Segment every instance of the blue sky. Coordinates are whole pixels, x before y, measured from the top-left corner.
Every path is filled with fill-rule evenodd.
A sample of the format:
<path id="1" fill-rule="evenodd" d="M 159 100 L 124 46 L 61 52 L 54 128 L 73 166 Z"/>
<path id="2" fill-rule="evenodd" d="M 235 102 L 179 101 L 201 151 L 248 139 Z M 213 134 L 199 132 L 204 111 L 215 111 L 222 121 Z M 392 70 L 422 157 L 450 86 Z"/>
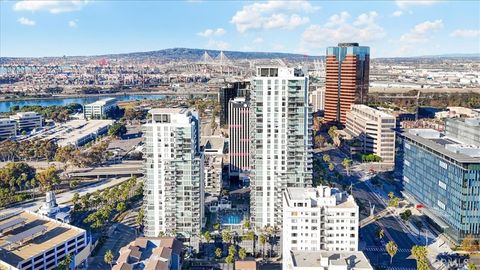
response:
<path id="1" fill-rule="evenodd" d="M 325 47 L 346 41 L 358 42 L 371 47 L 372 57 L 407 56 L 453 53 L 480 53 L 480 1 L 373 1 L 369 2 L 351 1 L 265 1 L 261 2 L 225 1 L 137 1 L 119 0 L 115 1 L 95 0 L 54 0 L 12 1 L 0 0 L 0 56 L 42 56 L 87 55 L 157 50 L 178 47 L 252 51 L 292 52 L 313 55 L 325 55 Z"/>

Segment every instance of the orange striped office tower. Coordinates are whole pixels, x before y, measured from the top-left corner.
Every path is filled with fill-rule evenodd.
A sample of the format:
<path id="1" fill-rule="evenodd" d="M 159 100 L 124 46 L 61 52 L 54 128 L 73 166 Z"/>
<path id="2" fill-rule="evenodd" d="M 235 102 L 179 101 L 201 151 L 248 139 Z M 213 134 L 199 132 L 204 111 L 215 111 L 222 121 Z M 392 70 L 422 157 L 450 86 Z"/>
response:
<path id="1" fill-rule="evenodd" d="M 362 104 L 366 102 L 368 90 L 369 78 L 369 59 L 370 61 L 369 47 L 365 46 L 359 46 L 358 43 L 339 43 L 337 47 L 328 47 L 326 54 L 326 81 L 325 104 L 325 120 L 328 122 L 336 122 L 345 125 L 346 121 L 346 114 L 351 108 L 351 104 Z"/>

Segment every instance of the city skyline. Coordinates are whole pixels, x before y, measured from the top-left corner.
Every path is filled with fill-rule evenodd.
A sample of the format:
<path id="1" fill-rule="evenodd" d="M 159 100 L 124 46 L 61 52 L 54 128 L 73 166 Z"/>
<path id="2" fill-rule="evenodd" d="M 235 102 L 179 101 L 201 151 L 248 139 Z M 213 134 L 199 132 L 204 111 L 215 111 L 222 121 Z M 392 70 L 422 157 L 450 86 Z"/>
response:
<path id="1" fill-rule="evenodd" d="M 0 57 L 27 57 L 75 55 L 90 55 L 150 51 L 178 47 L 246 51 L 286 52 L 313 55 L 325 55 L 325 48 L 341 42 L 358 42 L 372 48 L 372 57 L 394 57 L 479 52 L 480 2 L 433 1 L 333 2 L 324 1 L 314 2 L 300 1 L 232 2 L 185 1 L 181 2 L 144 2 L 140 5 L 130 5 L 129 1 L 116 2 L 110 1 L 81 1 L 0 1 Z"/>

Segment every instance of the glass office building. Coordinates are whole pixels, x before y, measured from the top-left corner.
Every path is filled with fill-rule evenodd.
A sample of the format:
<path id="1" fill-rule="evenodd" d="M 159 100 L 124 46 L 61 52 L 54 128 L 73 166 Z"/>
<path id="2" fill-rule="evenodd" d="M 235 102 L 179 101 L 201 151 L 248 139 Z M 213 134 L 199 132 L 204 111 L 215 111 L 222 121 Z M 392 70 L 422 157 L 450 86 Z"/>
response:
<path id="1" fill-rule="evenodd" d="M 410 201 L 422 206 L 421 211 L 428 216 L 455 242 L 460 243 L 466 235 L 480 236 L 480 146 L 462 141 L 460 137 L 446 136 L 437 131 L 429 129 L 411 129 L 403 133 L 404 143 L 404 156 L 403 171 L 404 193 Z"/>

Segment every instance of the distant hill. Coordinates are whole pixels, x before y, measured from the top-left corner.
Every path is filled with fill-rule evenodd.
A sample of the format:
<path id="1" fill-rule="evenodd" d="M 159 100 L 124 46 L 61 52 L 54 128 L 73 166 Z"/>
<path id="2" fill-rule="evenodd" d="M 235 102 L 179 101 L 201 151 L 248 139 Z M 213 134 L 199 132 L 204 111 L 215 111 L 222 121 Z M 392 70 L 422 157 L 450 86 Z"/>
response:
<path id="1" fill-rule="evenodd" d="M 114 58 L 161 58 L 167 60 L 200 60 L 206 51 L 210 57 L 215 58 L 222 52 L 218 50 L 192 49 L 188 48 L 170 48 L 172 49 L 167 49 L 145 52 L 140 52 L 117 54 L 100 55 L 97 57 Z M 310 59 L 315 58 L 320 58 L 320 56 L 307 56 L 300 54 L 287 53 L 269 52 L 252 52 L 230 51 L 223 51 L 225 56 L 230 59 L 278 59 L 301 60 L 306 58 Z"/>

